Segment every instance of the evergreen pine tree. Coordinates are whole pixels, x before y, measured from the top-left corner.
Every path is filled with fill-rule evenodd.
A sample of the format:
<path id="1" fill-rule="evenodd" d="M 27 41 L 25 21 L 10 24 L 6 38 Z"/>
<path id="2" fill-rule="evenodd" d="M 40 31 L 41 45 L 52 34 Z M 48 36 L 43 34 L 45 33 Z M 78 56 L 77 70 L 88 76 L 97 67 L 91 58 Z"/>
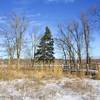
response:
<path id="1" fill-rule="evenodd" d="M 40 45 L 39 43 L 37 51 L 35 54 L 35 59 L 40 62 L 42 61 L 44 65 L 45 62 L 46 63 L 50 63 L 54 61 L 54 46 L 53 48 L 54 44 L 54 41 L 52 37 L 50 29 L 47 27 L 45 28 L 45 32 L 43 36 L 40 41 Z"/>

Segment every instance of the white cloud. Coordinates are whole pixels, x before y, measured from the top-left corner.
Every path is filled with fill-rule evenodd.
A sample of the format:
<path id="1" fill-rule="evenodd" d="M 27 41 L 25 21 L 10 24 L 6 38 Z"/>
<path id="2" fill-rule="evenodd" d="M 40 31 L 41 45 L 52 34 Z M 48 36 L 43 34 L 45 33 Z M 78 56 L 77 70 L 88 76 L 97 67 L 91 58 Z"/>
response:
<path id="1" fill-rule="evenodd" d="M 0 16 L 0 24 L 3 23 L 7 22 L 6 21 L 6 16 Z"/>
<path id="2" fill-rule="evenodd" d="M 25 16 L 28 18 L 33 18 L 38 17 L 42 14 L 39 13 L 35 13 L 37 14 L 31 14 Z"/>
<path id="3" fill-rule="evenodd" d="M 63 2 L 68 3 L 72 3 L 77 0 L 46 0 L 49 2 Z"/>
<path id="4" fill-rule="evenodd" d="M 77 0 L 14 0 L 13 3 L 19 5 L 29 5 L 37 1 L 48 2 L 59 2 L 72 3 L 76 1 Z"/>

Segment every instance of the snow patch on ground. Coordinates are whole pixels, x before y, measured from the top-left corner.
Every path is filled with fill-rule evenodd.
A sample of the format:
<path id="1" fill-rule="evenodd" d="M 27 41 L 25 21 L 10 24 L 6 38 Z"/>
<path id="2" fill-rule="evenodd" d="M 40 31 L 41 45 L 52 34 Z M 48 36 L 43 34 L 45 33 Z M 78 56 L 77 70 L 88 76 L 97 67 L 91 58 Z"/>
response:
<path id="1" fill-rule="evenodd" d="M 45 79 L 38 82 L 38 81 L 27 79 L 19 79 L 11 81 L 0 81 L 0 100 L 100 100 L 100 80 L 82 79 L 84 80 L 72 78 L 66 78 L 64 77 L 60 79 Z M 82 82 L 87 83 L 93 87 L 93 91 L 94 90 L 96 91 L 92 94 L 92 92 L 87 91 L 83 94 L 79 91 L 73 91 L 73 88 L 69 87 L 64 88 L 64 85 L 67 83 L 72 83 L 74 84 L 76 82 L 80 82 L 78 81 Z M 92 96 L 90 95 L 91 93 L 93 97 L 90 97 Z"/>

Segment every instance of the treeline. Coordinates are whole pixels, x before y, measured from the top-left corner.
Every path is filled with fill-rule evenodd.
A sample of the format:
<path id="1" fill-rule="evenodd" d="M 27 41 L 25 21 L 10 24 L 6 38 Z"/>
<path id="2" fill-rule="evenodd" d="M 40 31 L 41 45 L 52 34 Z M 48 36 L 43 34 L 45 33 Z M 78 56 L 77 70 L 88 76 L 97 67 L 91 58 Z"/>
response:
<path id="1" fill-rule="evenodd" d="M 59 49 L 61 52 L 61 56 L 63 53 L 64 61 L 65 59 L 65 64 L 70 66 L 72 63 L 75 67 L 76 62 L 78 65 L 80 69 L 82 63 L 82 59 L 85 58 L 86 62 L 85 60 L 87 71 L 90 64 L 92 58 L 91 57 L 91 43 L 92 39 L 91 37 L 93 33 L 92 34 L 95 25 L 99 26 L 100 20 L 100 12 L 96 7 L 92 7 L 92 10 L 90 10 L 89 14 L 83 13 L 81 13 L 81 15 L 79 19 L 78 20 L 70 21 L 70 23 L 66 25 L 59 25 L 58 28 L 59 29 L 58 34 L 57 36 L 53 36 L 50 29 L 46 25 L 45 31 L 43 35 L 38 37 L 37 38 L 36 33 L 28 33 L 27 30 L 29 25 L 27 19 L 24 17 L 13 14 L 10 16 L 10 20 L 7 20 L 6 25 L 0 27 L 0 34 L 5 38 L 1 40 L 3 44 L 3 47 L 0 49 L 5 48 L 6 51 L 5 51 L 9 60 L 9 66 L 10 66 L 13 59 L 17 59 L 17 65 L 19 68 L 20 64 L 20 60 L 22 55 L 27 55 L 27 59 L 31 59 L 32 65 L 34 65 L 36 61 L 37 62 L 42 62 L 43 64 L 48 63 L 48 64 L 53 63 L 55 58 L 54 55 L 54 43 L 58 48 L 55 49 Z M 31 37 L 26 39 L 25 40 L 25 35 L 27 38 L 27 34 Z M 95 30 L 96 32 L 96 27 Z"/>

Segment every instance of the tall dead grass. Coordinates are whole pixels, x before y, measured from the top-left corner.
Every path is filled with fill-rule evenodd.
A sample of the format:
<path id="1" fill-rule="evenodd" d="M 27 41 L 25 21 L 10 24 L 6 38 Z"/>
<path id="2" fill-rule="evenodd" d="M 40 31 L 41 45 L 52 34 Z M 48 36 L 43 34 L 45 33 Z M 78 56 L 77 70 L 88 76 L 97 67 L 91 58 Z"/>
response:
<path id="1" fill-rule="evenodd" d="M 95 90 L 96 92 L 95 88 L 86 81 L 84 80 L 85 79 L 81 80 L 77 78 L 78 79 L 76 79 L 72 81 L 67 81 L 64 86 L 65 89 L 69 89 L 73 91 L 73 92 L 77 92 L 78 94 L 83 95 L 83 99 L 86 100 L 91 100 L 89 99 L 94 100 L 96 99 L 94 99 L 95 97 Z M 87 93 L 87 94 L 86 95 L 86 93 Z M 73 95 L 74 95 L 74 94 L 73 93 Z"/>
<path id="2" fill-rule="evenodd" d="M 6 68 L 8 67 L 4 68 L 2 68 L 4 67 L 0 68 L 0 79 L 5 80 L 21 79 L 24 78 L 32 78 L 40 80 L 40 79 L 45 78 L 53 78 L 51 77 L 61 78 L 62 76 L 69 77 L 80 77 L 78 78 L 82 79 L 86 77 L 85 74 L 86 73 L 82 71 L 78 72 L 74 72 L 72 73 L 65 71 L 67 72 L 63 72 L 63 69 L 61 67 L 57 66 L 53 68 L 45 67 L 47 68 L 34 68 L 36 69 L 29 67 L 31 68 L 21 68 L 17 69 L 16 67 L 14 68 L 10 68 L 12 67 Z M 99 79 L 100 79 L 100 72 L 96 73 L 96 78 Z"/>
<path id="3" fill-rule="evenodd" d="M 99 70 L 96 74 L 96 79 L 99 79 L 100 81 L 100 72 Z"/>
<path id="4" fill-rule="evenodd" d="M 32 78 L 41 79 L 47 77 L 47 78 L 51 77 L 49 78 L 54 77 L 61 77 L 63 72 L 63 70 L 61 68 L 57 67 L 53 68 L 49 68 L 41 69 L 25 68 L 19 68 L 21 69 L 13 68 L 0 68 L 0 79 L 5 80 L 22 79 L 20 78 Z"/>

